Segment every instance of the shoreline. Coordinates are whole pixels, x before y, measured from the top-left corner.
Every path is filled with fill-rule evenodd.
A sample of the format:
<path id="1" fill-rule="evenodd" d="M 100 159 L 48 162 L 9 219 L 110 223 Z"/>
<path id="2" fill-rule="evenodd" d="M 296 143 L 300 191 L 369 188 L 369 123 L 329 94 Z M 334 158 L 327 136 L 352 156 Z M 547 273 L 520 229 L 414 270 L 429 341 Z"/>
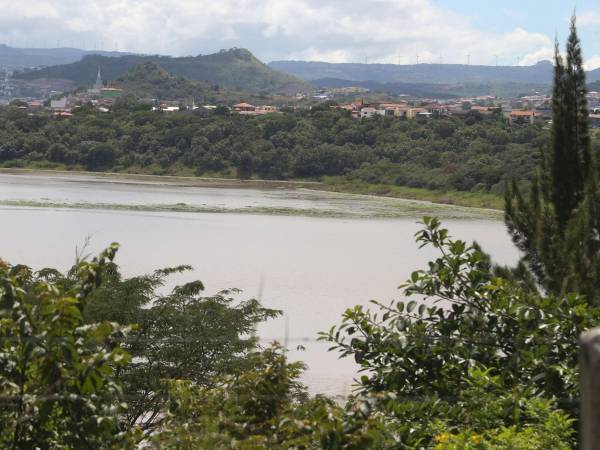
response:
<path id="1" fill-rule="evenodd" d="M 79 170 L 47 169 L 37 168 L 0 168 L 0 174 L 40 176 L 54 176 L 65 178 L 85 177 L 90 181 L 122 183 L 168 185 L 184 187 L 199 187 L 233 189 L 308 189 L 313 191 L 367 196 L 382 199 L 396 199 L 435 205 L 452 206 L 484 210 L 495 213 L 502 211 L 502 199 L 495 195 L 455 191 L 446 192 L 423 189 L 381 184 L 372 184 L 346 181 L 339 177 L 326 177 L 324 181 L 278 180 L 241 179 L 218 177 L 203 177 L 172 175 L 162 175 L 116 172 L 98 172 Z"/>

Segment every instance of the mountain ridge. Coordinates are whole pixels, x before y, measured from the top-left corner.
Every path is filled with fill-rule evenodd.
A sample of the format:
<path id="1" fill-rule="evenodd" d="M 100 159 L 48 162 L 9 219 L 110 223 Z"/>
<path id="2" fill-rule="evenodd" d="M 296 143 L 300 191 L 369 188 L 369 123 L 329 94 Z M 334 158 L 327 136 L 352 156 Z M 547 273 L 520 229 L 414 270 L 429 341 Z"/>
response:
<path id="1" fill-rule="evenodd" d="M 88 86 L 94 83 L 99 66 L 104 80 L 116 80 L 135 67 L 148 62 L 153 62 L 172 74 L 181 76 L 193 81 L 203 81 L 229 89 L 253 92 L 283 92 L 294 93 L 299 89 L 308 87 L 307 83 L 293 76 L 276 71 L 260 61 L 249 50 L 234 48 L 207 55 L 176 57 L 153 55 L 128 55 L 117 57 L 110 57 L 98 55 L 88 55 L 73 63 L 48 67 L 16 74 L 15 78 L 31 81 L 41 79 L 67 80 L 78 86 Z"/>
<path id="2" fill-rule="evenodd" d="M 413 83 L 449 84 L 454 83 L 480 83 L 501 82 L 535 84 L 552 84 L 552 63 L 548 61 L 542 61 L 532 66 L 495 66 L 452 64 L 431 64 L 427 63 L 413 65 L 345 63 L 332 63 L 313 61 L 272 61 L 268 65 L 275 69 L 308 81 L 320 79 L 340 79 L 359 82 L 373 81 L 383 83 L 394 83 L 398 82 Z M 588 72 L 588 81 L 592 82 L 600 80 L 600 68 Z"/>
<path id="3" fill-rule="evenodd" d="M 4 44 L 0 44 L 0 66 L 9 67 L 16 69 L 22 69 L 30 67 L 51 66 L 73 63 L 88 55 L 97 54 L 104 56 L 112 56 L 116 57 L 134 54 L 129 52 L 86 50 L 71 47 L 53 48 L 20 48 L 8 46 Z"/>

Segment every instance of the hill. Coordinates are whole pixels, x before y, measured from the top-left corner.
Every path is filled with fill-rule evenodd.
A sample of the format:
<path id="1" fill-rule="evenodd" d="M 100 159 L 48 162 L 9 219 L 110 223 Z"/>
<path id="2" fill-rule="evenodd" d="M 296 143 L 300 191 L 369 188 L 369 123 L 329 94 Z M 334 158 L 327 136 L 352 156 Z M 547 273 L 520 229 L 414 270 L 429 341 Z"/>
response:
<path id="1" fill-rule="evenodd" d="M 174 75 L 153 62 L 145 62 L 129 70 L 122 76 L 115 81 L 117 85 L 129 94 L 142 98 L 151 98 L 172 100 L 188 98 L 193 98 L 206 95 L 210 91 L 214 91 L 209 84 L 205 82 L 188 80 L 182 76 Z"/>
<path id="2" fill-rule="evenodd" d="M 531 66 L 493 66 L 446 64 L 429 64 L 407 65 L 382 64 L 335 63 L 296 61 L 275 61 L 268 64 L 271 68 L 308 80 L 331 78 L 353 81 L 374 81 L 382 83 L 439 83 L 443 84 L 466 83 L 513 83 L 536 84 L 551 84 L 553 67 L 549 61 L 543 61 Z M 600 80 L 600 68 L 587 73 L 589 81 L 595 81 Z"/>
<path id="3" fill-rule="evenodd" d="M 98 55 L 90 55 L 75 63 L 55 66 L 17 74 L 16 78 L 30 81 L 39 79 L 56 80 L 67 80 L 78 86 L 88 86 L 94 83 L 99 66 L 102 71 L 103 79 L 116 80 L 135 67 L 148 62 L 154 63 L 173 74 L 185 77 L 190 80 L 205 81 L 227 89 L 254 92 L 294 93 L 307 88 L 307 84 L 293 76 L 276 71 L 260 61 L 246 49 L 231 49 L 214 54 L 191 57 L 179 57 L 130 55 L 118 57 L 106 57 Z"/>
<path id="4" fill-rule="evenodd" d="M 93 54 L 116 57 L 130 54 L 131 53 L 106 51 L 92 51 L 73 48 L 14 48 L 0 43 L 0 66 L 9 67 L 15 69 L 21 69 L 29 67 L 49 66 L 67 64 L 81 60 L 82 57 Z"/>
<path id="5" fill-rule="evenodd" d="M 361 87 L 369 89 L 370 91 L 394 95 L 402 95 L 426 98 L 446 99 L 458 97 L 489 95 L 501 97 L 515 97 L 527 93 L 546 91 L 550 88 L 546 85 L 504 82 L 476 83 L 451 83 L 447 84 L 437 83 L 422 83 L 392 82 L 384 83 L 376 81 L 351 81 L 332 78 L 326 78 L 310 81 L 317 88 L 330 88 Z"/>
<path id="6" fill-rule="evenodd" d="M 600 80 L 598 81 L 592 82 L 588 84 L 588 89 L 591 91 L 600 92 Z"/>

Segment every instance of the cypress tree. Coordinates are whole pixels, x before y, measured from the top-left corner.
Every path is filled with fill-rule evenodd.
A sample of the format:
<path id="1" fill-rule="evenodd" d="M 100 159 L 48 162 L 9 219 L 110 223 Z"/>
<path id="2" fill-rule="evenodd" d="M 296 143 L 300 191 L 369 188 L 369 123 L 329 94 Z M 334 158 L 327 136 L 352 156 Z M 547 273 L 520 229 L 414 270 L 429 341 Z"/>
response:
<path id="1" fill-rule="evenodd" d="M 595 170 L 591 153 L 591 142 L 588 127 L 588 110 L 586 98 L 586 83 L 581 46 L 577 33 L 575 17 L 573 17 L 566 49 L 566 59 L 560 55 L 558 43 L 556 43 L 552 102 L 553 112 L 551 147 L 543 152 L 541 165 L 534 177 L 528 194 L 524 195 L 515 181 L 507 187 L 505 197 L 505 222 L 513 240 L 523 255 L 518 268 L 513 271 L 516 277 L 525 283 L 533 279 L 533 284 L 550 294 L 561 295 L 567 292 L 576 291 L 587 295 L 590 301 L 600 302 L 599 233 L 598 196 Z"/>

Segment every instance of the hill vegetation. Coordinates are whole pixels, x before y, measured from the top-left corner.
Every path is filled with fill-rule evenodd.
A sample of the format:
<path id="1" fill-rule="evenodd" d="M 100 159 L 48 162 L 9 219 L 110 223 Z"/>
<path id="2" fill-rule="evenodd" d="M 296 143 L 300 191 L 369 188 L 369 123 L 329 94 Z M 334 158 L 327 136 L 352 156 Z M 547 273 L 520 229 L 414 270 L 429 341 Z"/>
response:
<path id="1" fill-rule="evenodd" d="M 192 81 L 180 76 L 174 75 L 153 62 L 146 62 L 129 70 L 122 76 L 115 81 L 116 85 L 121 88 L 127 93 L 140 98 L 163 99 L 175 100 L 176 99 L 205 97 L 211 94 L 218 93 L 218 89 L 206 82 L 200 81 Z"/>
<path id="2" fill-rule="evenodd" d="M 154 62 L 145 62 L 131 69 L 113 83 L 117 88 L 122 88 L 125 95 L 123 99 L 118 103 L 117 107 L 123 107 L 124 103 L 135 104 L 138 99 L 148 103 L 148 100 L 157 101 L 181 102 L 190 105 L 193 101 L 197 104 L 226 104 L 230 105 L 244 101 L 259 105 L 269 104 L 280 105 L 289 103 L 289 97 L 261 92 L 242 92 L 223 88 L 205 81 L 195 81 L 171 73 L 164 69 Z"/>
<path id="3" fill-rule="evenodd" d="M 298 90 L 306 89 L 308 85 L 292 76 L 276 71 L 261 62 L 245 49 L 232 49 L 214 54 L 185 57 L 150 56 L 130 55 L 119 57 L 107 57 L 95 55 L 86 56 L 80 61 L 74 63 L 49 67 L 38 70 L 19 73 L 16 77 L 24 80 L 49 79 L 69 80 L 77 86 L 89 86 L 94 83 L 99 66 L 104 80 L 115 80 L 123 76 L 130 70 L 142 64 L 150 62 L 157 64 L 172 74 L 181 76 L 193 81 L 204 81 L 223 88 L 240 91 L 259 92 L 263 91 L 272 93 L 287 92 L 294 93 Z"/>
<path id="4" fill-rule="evenodd" d="M 445 84 L 468 83 L 482 84 L 503 82 L 508 83 L 541 84 L 550 85 L 552 81 L 552 64 L 548 61 L 543 61 L 531 66 L 492 66 L 453 64 L 419 64 L 413 65 L 342 63 L 335 63 L 300 61 L 275 61 L 268 64 L 272 68 L 298 77 L 307 80 L 313 80 L 325 78 L 334 78 L 352 81 L 374 81 L 382 83 L 438 83 Z M 588 81 L 594 81 L 600 80 L 600 69 L 588 72 Z"/>
<path id="5" fill-rule="evenodd" d="M 372 92 L 396 96 L 403 95 L 421 98 L 447 99 L 451 98 L 489 95 L 504 98 L 517 97 L 525 93 L 549 92 L 550 86 L 540 84 L 530 84 L 510 82 L 464 83 L 424 83 L 364 81 L 354 81 L 331 78 L 311 80 L 311 84 L 317 88 L 328 88 L 361 87 L 368 89 Z"/>

